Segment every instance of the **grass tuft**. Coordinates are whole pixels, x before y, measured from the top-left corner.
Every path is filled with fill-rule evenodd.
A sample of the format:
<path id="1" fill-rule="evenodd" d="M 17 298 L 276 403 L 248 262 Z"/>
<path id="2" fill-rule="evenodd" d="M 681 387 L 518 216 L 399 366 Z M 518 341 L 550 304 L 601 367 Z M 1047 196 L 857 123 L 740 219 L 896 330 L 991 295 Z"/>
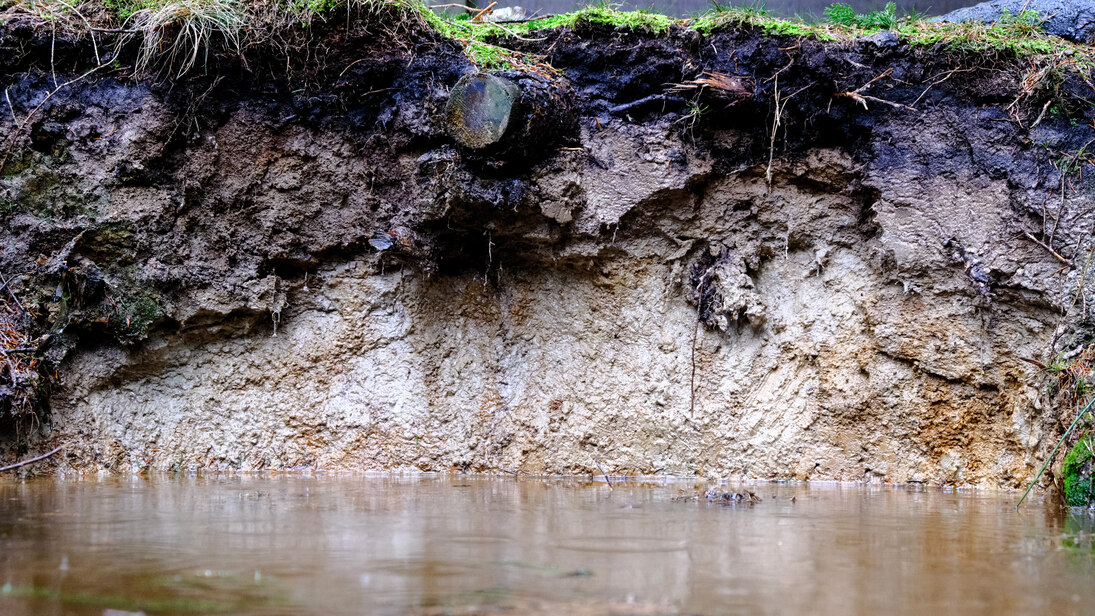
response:
<path id="1" fill-rule="evenodd" d="M 220 40 L 224 46 L 238 53 L 240 48 L 240 32 L 246 26 L 248 17 L 243 4 L 238 0 L 175 0 L 171 3 L 139 9 L 132 12 L 122 27 L 138 31 L 141 36 L 141 44 L 135 67 L 137 73 L 150 73 L 161 67 L 180 76 L 190 71 L 201 57 L 206 56 L 215 38 Z M 145 4 L 151 0 L 138 0 Z"/>
<path id="2" fill-rule="evenodd" d="M 900 21 L 897 15 L 897 5 L 893 2 L 889 2 L 882 11 L 878 11 L 865 14 L 858 14 L 848 5 L 840 3 L 834 4 L 824 10 L 825 15 L 832 23 L 850 27 L 888 29 L 896 27 Z"/>
<path id="3" fill-rule="evenodd" d="M 473 19 L 466 12 L 456 16 L 438 14 L 420 0 L 0 0 L 0 23 L 13 18 L 28 17 L 95 38 L 95 28 L 124 30 L 141 39 L 136 68 L 145 73 L 161 70 L 177 76 L 195 68 L 214 48 L 236 52 L 247 46 L 284 40 L 287 28 L 307 28 L 316 19 L 401 20 L 404 27 L 384 28 L 391 35 L 403 34 L 413 27 L 427 27 L 464 45 L 468 59 L 484 68 L 543 66 L 540 59 L 508 49 L 506 41 L 536 39 L 540 31 L 584 24 L 596 24 L 663 35 L 673 27 L 688 27 L 708 36 L 723 29 L 754 28 L 768 34 L 831 41 L 848 41 L 887 30 L 909 45 L 937 45 L 960 51 L 983 53 L 989 52 L 1034 58 L 1035 63 L 1089 71 L 1095 67 L 1095 48 L 1074 44 L 1044 33 L 1040 16 L 1030 11 L 1006 16 L 994 23 L 943 23 L 924 20 L 921 15 L 899 15 L 895 3 L 889 3 L 883 10 L 859 15 L 846 4 L 835 4 L 826 9 L 827 22 L 810 23 L 800 19 L 781 19 L 771 16 L 760 2 L 739 6 L 717 3 L 706 13 L 683 20 L 645 11 L 620 11 L 605 4 L 587 7 L 573 12 L 515 23 L 497 23 Z"/>

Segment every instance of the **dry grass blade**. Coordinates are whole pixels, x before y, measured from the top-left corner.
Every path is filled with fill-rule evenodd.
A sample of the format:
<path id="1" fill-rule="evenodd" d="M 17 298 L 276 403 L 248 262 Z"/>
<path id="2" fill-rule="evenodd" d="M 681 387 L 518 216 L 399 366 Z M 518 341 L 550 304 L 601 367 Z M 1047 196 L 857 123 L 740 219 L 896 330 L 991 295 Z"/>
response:
<path id="1" fill-rule="evenodd" d="M 245 5 L 238 0 L 182 0 L 154 8 L 143 9 L 133 13 L 126 22 L 126 28 L 137 31 L 143 37 L 135 68 L 136 74 L 155 73 L 158 68 L 180 76 L 188 72 L 197 62 L 203 51 L 207 54 L 214 37 L 220 38 L 227 48 L 240 52 L 240 34 L 247 22 Z"/>

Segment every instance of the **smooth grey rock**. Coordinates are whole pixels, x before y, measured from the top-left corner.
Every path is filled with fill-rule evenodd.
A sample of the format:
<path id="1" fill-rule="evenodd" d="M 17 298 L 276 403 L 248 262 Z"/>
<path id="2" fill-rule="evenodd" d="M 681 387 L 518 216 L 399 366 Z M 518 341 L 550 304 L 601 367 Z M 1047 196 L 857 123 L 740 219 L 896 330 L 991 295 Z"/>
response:
<path id="1" fill-rule="evenodd" d="M 864 37 L 862 40 L 873 43 L 881 48 L 892 48 L 897 46 L 900 42 L 900 40 L 896 33 L 890 30 L 886 30 L 875 34 Z"/>
<path id="2" fill-rule="evenodd" d="M 448 133 L 459 143 L 470 148 L 482 148 L 498 142 L 504 134 L 509 123 L 511 111 L 515 100 L 520 96 L 520 88 L 509 79 L 487 74 L 470 73 L 461 78 L 454 87 L 445 110 Z"/>
<path id="3" fill-rule="evenodd" d="M 1090 44 L 1095 36 L 1095 0 L 1028 0 L 991 0 L 971 7 L 959 9 L 935 19 L 952 22 L 975 21 L 990 23 L 996 21 L 1007 12 L 1014 16 L 1023 10 L 1036 11 L 1045 21 L 1043 28 L 1047 32 L 1075 42 Z"/>

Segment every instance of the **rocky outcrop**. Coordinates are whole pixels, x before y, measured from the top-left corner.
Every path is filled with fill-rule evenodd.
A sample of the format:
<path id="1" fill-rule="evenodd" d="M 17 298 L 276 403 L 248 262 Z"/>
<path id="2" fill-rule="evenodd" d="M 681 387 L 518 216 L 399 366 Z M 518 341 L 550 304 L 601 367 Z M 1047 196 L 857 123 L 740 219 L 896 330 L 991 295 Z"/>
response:
<path id="1" fill-rule="evenodd" d="M 524 43 L 527 52 L 549 55 L 574 103 L 577 129 L 570 141 L 510 159 L 468 154 L 450 140 L 443 117 L 450 88 L 470 67 L 451 43 L 429 39 L 412 49 L 385 44 L 364 30 L 339 35 L 317 66 L 295 67 L 297 82 L 267 78 L 226 60 L 207 75 L 165 85 L 98 73 L 50 97 L 19 137 L 0 183 L 2 266 L 61 356 L 46 426 L 29 439 L 67 444 L 58 468 L 86 470 L 291 468 L 585 472 L 696 474 L 761 478 L 914 481 L 1013 486 L 1031 478 L 1059 431 L 1058 416 L 1030 363 L 1086 340 L 1091 293 L 1082 286 L 1094 227 L 1088 174 L 1063 175 L 1053 163 L 1094 137 L 1090 110 L 1033 121 L 1045 102 L 1018 98 L 1020 74 L 982 68 L 977 57 L 863 41 L 846 47 L 731 30 L 697 43 L 696 33 L 675 29 L 663 37 L 586 24 Z M 732 102 L 702 93 L 688 103 L 630 104 L 707 73 L 750 76 L 751 97 Z M 55 88 L 43 57 L 0 74 L 20 119 Z M 58 66 L 61 82 L 83 72 L 71 58 Z M 1082 93 L 1083 79 L 1068 79 L 1058 91 Z M 846 92 L 868 92 L 867 109 Z"/>

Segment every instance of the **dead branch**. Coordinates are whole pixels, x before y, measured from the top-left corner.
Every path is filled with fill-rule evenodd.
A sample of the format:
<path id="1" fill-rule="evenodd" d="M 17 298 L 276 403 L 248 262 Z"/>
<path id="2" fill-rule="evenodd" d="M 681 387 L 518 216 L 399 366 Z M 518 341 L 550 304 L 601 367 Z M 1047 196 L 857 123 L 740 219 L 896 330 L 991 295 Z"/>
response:
<path id="1" fill-rule="evenodd" d="M 1072 267 L 1073 263 L 1059 254 L 1055 250 L 1045 243 L 1039 240 L 1027 231 L 1023 231 L 1023 235 L 1045 249 L 1053 256 L 1061 262 L 1070 267 Z"/>
<path id="2" fill-rule="evenodd" d="M 680 97 L 672 96 L 665 94 L 654 94 L 638 100 L 617 105 L 609 109 L 609 113 L 614 114 L 620 114 L 632 111 L 631 110 L 645 106 L 655 102 L 684 104 L 688 101 Z"/>
<path id="3" fill-rule="evenodd" d="M 753 95 L 753 92 L 748 83 L 750 78 L 746 76 L 737 76 L 713 72 L 703 72 L 704 77 L 677 84 L 670 89 L 670 93 L 679 93 L 710 88 L 721 97 L 729 99 L 735 102 Z"/>
<path id="4" fill-rule="evenodd" d="M 61 450 L 63 446 L 59 446 L 49 452 L 33 458 L 0 468 L 0 472 L 11 470 L 25 466 L 52 456 Z"/>
<path id="5" fill-rule="evenodd" d="M 494 21 L 493 23 L 525 23 L 533 21 L 551 18 L 556 16 L 558 14 L 550 13 L 552 14 L 535 15 L 521 19 L 505 20 Z"/>
<path id="6" fill-rule="evenodd" d="M 897 108 L 901 108 L 913 111 L 919 111 L 911 106 L 886 100 L 868 95 L 864 95 L 854 91 L 850 92 L 837 93 L 833 96 L 838 97 L 847 97 L 862 105 L 866 111 L 868 108 L 866 102 L 869 100 L 881 103 Z"/>
<path id="7" fill-rule="evenodd" d="M 867 102 L 869 100 L 885 104 L 897 108 L 902 108 L 913 111 L 917 111 L 914 107 L 863 94 L 863 92 L 873 84 L 883 78 L 890 76 L 894 70 L 891 68 L 871 80 L 859 88 L 853 91 L 838 93 L 834 94 L 834 97 L 840 97 L 849 98 L 861 105 L 866 110 L 868 109 Z"/>
<path id="8" fill-rule="evenodd" d="M 1046 101 L 1040 113 L 1035 121 L 1029 128 L 1032 129 L 1039 125 L 1043 120 L 1049 108 L 1053 101 L 1052 99 Z"/>
<path id="9" fill-rule="evenodd" d="M 1072 305 L 1074 307 L 1077 301 L 1082 302 L 1082 318 L 1087 320 L 1087 301 L 1085 287 L 1092 260 L 1095 256 L 1095 244 L 1093 244 L 1083 268 L 1081 272 L 1076 295 Z"/>
<path id="10" fill-rule="evenodd" d="M 1047 370 L 1047 365 L 1039 361 L 1032 359 L 1023 357 L 1019 357 L 1020 360 L 1034 365 L 1039 368 L 1043 370 Z"/>
<path id="11" fill-rule="evenodd" d="M 472 16 L 471 21 L 476 22 L 481 21 L 483 16 L 493 12 L 493 8 L 497 5 L 497 1 L 492 1 L 488 6 L 482 9 L 477 12 Z"/>
<path id="12" fill-rule="evenodd" d="M 498 22 L 489 21 L 491 22 L 486 22 L 504 31 L 511 37 L 520 40 L 534 42 L 546 40 L 547 39 L 542 37 L 538 38 L 532 38 L 522 37 L 512 30 L 502 25 Z"/>

